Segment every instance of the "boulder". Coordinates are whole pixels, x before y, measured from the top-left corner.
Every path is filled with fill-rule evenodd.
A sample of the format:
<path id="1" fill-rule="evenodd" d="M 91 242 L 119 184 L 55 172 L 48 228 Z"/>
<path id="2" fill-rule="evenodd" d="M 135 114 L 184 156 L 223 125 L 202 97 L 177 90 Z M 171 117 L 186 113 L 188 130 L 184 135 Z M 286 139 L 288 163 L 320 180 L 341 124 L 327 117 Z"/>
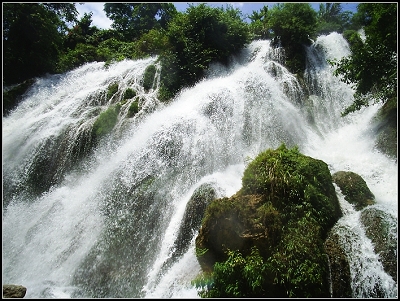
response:
<path id="1" fill-rule="evenodd" d="M 342 215 L 339 203 L 328 166 L 325 162 L 301 154 L 296 147 L 288 150 L 284 144 L 275 150 L 269 149 L 259 154 L 245 169 L 242 179 L 242 187 L 234 196 L 212 200 L 207 207 L 200 230 L 195 242 L 197 258 L 205 275 L 212 273 L 217 263 L 230 266 L 229 259 L 229 250 L 240 253 L 244 261 L 249 260 L 252 266 L 251 252 L 255 247 L 265 263 L 260 279 L 265 279 L 258 289 L 263 293 L 254 297 L 329 297 L 329 266 L 323 244 L 328 232 Z M 235 279 L 239 283 L 249 281 L 246 270 L 239 272 L 235 268 L 228 273 L 239 273 L 233 275 L 222 273 L 221 277 L 244 277 L 244 279 Z M 216 283 L 223 286 L 227 279 L 218 280 L 214 278 L 214 292 L 223 292 L 230 287 L 216 287 Z M 247 296 L 252 293 L 239 285 L 235 290 L 235 297 Z M 238 269 L 243 269 L 238 260 Z"/>
<path id="2" fill-rule="evenodd" d="M 331 294 L 331 298 L 352 298 L 351 277 L 350 270 L 350 266 L 345 252 L 338 242 L 338 234 L 330 231 L 326 240 L 324 244 L 325 251 L 329 258 L 330 272 Z"/>
<path id="3" fill-rule="evenodd" d="M 367 207 L 361 213 L 361 221 L 365 228 L 366 234 L 373 244 L 375 253 L 379 255 L 380 259 L 385 271 L 397 282 L 397 219 L 385 212 L 375 207 Z"/>
<path id="4" fill-rule="evenodd" d="M 3 284 L 3 298 L 24 298 L 25 294 L 26 294 L 27 288 L 21 285 L 7 284 Z"/>
<path id="5" fill-rule="evenodd" d="M 199 186 L 193 193 L 191 197 L 186 206 L 182 223 L 181 224 L 177 238 L 174 243 L 176 255 L 181 255 L 186 252 L 193 237 L 195 232 L 199 230 L 208 203 L 216 198 L 216 191 L 211 183 L 206 183 Z"/>
<path id="6" fill-rule="evenodd" d="M 345 200 L 354 205 L 356 210 L 361 210 L 367 206 L 375 203 L 375 197 L 368 187 L 364 179 L 359 175 L 353 172 L 349 171 L 338 171 L 332 175 L 333 182 L 337 184 L 341 190 L 344 196 Z"/>

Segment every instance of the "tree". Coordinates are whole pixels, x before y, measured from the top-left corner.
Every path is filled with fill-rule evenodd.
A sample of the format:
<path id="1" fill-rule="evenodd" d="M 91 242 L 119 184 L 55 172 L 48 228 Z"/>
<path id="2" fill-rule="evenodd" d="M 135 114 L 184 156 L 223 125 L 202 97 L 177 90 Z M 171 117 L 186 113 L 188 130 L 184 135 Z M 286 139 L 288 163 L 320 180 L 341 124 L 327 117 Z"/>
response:
<path id="1" fill-rule="evenodd" d="M 347 35 L 351 50 L 351 55 L 343 58 L 337 62 L 333 61 L 331 65 L 336 66 L 335 75 L 341 76 L 341 80 L 351 85 L 355 88 L 354 101 L 342 114 L 343 116 L 367 106 L 371 103 L 385 102 L 392 98 L 397 97 L 397 3 L 360 3 L 357 8 L 358 10 L 354 18 L 360 22 L 364 27 L 365 35 L 365 42 L 357 31 Z"/>
<path id="2" fill-rule="evenodd" d="M 290 71 L 294 73 L 302 72 L 305 68 L 305 52 L 304 45 L 309 45 L 311 42 L 310 37 L 315 35 L 317 23 L 317 13 L 311 6 L 309 3 L 278 3 L 269 11 L 270 15 L 268 21 L 274 37 L 273 44 L 285 48 L 286 54 L 286 64 Z"/>
<path id="3" fill-rule="evenodd" d="M 91 26 L 93 12 L 88 13 L 84 13 L 84 15 L 76 24 L 73 28 L 69 30 L 65 38 L 64 43 L 64 47 L 68 49 L 74 49 L 78 43 L 85 43 L 89 42 L 89 37 L 93 36 L 93 35 L 100 30 L 96 26 Z"/>
<path id="4" fill-rule="evenodd" d="M 104 10 L 107 17 L 113 20 L 111 27 L 122 33 L 127 41 L 131 41 L 137 39 L 142 35 L 148 32 L 152 29 L 166 28 L 171 19 L 175 16 L 177 12 L 175 6 L 171 3 L 104 3 Z"/>
<path id="5" fill-rule="evenodd" d="M 268 39 L 270 36 L 270 30 L 268 26 L 268 6 L 263 6 L 265 7 L 261 8 L 259 12 L 255 11 L 253 11 L 251 15 L 249 17 L 251 21 L 249 25 L 250 30 L 255 37 L 257 38 L 264 39 Z"/>
<path id="6" fill-rule="evenodd" d="M 170 23 L 166 33 L 170 47 L 161 56 L 162 67 L 161 76 L 161 89 L 162 93 L 166 93 L 166 98 L 172 97 L 180 88 L 194 84 L 204 76 L 204 72 L 212 62 L 227 62 L 229 56 L 237 52 L 247 43 L 249 38 L 247 25 L 243 20 L 239 10 L 231 7 L 221 8 L 212 8 L 202 3 L 196 6 L 190 5 L 186 13 L 178 13 Z"/>
<path id="7" fill-rule="evenodd" d="M 3 82 L 6 84 L 13 84 L 18 83 L 30 78 L 43 75 L 48 72 L 53 72 L 56 67 L 56 63 L 63 45 L 64 30 L 66 26 L 62 18 L 66 20 L 73 20 L 77 13 L 74 5 L 66 4 L 66 5 L 34 3 L 5 3 L 3 6 Z"/>
<path id="8" fill-rule="evenodd" d="M 328 34 L 335 31 L 336 32 L 341 33 L 345 30 L 351 26 L 351 20 L 352 12 L 348 11 L 342 11 L 342 5 L 339 3 L 320 3 L 317 19 L 318 19 L 318 23 L 317 32 L 319 34 Z"/>

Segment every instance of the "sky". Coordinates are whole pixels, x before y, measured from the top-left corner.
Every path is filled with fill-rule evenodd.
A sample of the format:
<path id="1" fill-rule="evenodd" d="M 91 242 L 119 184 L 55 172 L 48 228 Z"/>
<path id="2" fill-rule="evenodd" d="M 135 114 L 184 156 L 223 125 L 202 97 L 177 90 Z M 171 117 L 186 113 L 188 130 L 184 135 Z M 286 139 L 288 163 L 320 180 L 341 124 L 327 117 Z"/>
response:
<path id="1" fill-rule="evenodd" d="M 79 13 L 78 20 L 86 13 L 92 12 L 92 26 L 95 26 L 100 29 L 109 29 L 112 22 L 111 20 L 107 18 L 103 9 L 104 7 L 104 2 L 89 2 L 85 3 L 77 3 L 76 7 Z M 231 5 L 235 8 L 239 8 L 242 12 L 244 16 L 249 15 L 254 11 L 259 11 L 263 6 L 267 5 L 271 7 L 277 2 L 209 2 L 208 5 L 218 7 L 225 7 L 227 3 Z M 177 10 L 183 12 L 187 9 L 189 5 L 188 3 L 192 4 L 201 3 L 199 2 L 173 2 Z M 348 3 L 341 3 L 343 12 L 347 10 L 354 12 L 356 11 L 357 2 L 352 2 Z M 313 8 L 318 11 L 320 3 L 314 2 L 310 2 Z"/>

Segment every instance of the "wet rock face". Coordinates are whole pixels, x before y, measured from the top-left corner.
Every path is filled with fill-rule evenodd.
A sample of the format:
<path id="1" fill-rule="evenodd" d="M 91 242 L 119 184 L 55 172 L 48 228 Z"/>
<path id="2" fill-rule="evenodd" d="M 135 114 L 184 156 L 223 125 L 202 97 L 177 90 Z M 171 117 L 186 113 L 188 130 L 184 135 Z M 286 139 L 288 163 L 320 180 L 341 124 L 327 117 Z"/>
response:
<path id="1" fill-rule="evenodd" d="M 180 255 L 186 252 L 193 237 L 194 232 L 199 230 L 203 216 L 207 206 L 207 204 L 216 198 L 216 191 L 214 187 L 209 183 L 205 183 L 198 187 L 194 192 L 186 206 L 183 221 L 179 230 L 179 233 L 175 242 L 176 255 Z"/>
<path id="2" fill-rule="evenodd" d="M 24 298 L 25 294 L 26 294 L 27 288 L 21 285 L 5 284 L 3 284 L 3 298 Z"/>
<path id="3" fill-rule="evenodd" d="M 365 228 L 367 237 L 370 238 L 374 246 L 374 250 L 376 254 L 379 254 L 382 264 L 386 272 L 397 282 L 397 220 L 378 208 L 366 208 L 361 214 L 361 221 Z"/>
<path id="4" fill-rule="evenodd" d="M 361 210 L 367 206 L 375 203 L 375 197 L 368 187 L 364 179 L 359 175 L 353 172 L 349 171 L 338 171 L 332 175 L 333 182 L 337 184 L 345 197 L 345 200 L 354 205 L 356 210 Z"/>
<path id="5" fill-rule="evenodd" d="M 331 231 L 328 236 L 324 244 L 325 251 L 329 258 L 330 270 L 331 294 L 331 298 L 352 298 L 351 277 L 350 272 L 350 268 L 348 260 L 346 255 L 344 251 L 338 242 L 338 234 L 336 234 Z"/>

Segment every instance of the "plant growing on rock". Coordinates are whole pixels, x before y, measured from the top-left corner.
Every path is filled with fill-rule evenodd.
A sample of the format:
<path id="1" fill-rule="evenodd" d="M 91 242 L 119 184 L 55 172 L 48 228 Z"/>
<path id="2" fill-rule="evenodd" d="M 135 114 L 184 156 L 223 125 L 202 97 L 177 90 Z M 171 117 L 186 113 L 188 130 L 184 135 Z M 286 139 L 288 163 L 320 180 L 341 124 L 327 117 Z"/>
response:
<path id="1" fill-rule="evenodd" d="M 364 179 L 359 175 L 353 172 L 347 171 L 339 171 L 334 173 L 332 177 L 333 181 L 338 185 L 344 195 L 345 200 L 354 205 L 356 210 L 360 210 L 367 206 L 375 203 L 375 198 L 373 194 L 368 187 Z"/>
<path id="2" fill-rule="evenodd" d="M 204 272 L 200 281 L 194 283 L 201 289 L 199 293 L 201 297 L 329 297 L 328 268 L 323 243 L 328 232 L 341 215 L 339 204 L 328 167 L 325 162 L 301 154 L 297 147 L 289 149 L 283 144 L 275 150 L 269 149 L 261 153 L 247 166 L 242 179 L 242 187 L 233 197 L 214 200 L 207 207 L 199 234 L 196 238 L 196 249 L 208 251 L 197 253 L 197 257 Z"/>

